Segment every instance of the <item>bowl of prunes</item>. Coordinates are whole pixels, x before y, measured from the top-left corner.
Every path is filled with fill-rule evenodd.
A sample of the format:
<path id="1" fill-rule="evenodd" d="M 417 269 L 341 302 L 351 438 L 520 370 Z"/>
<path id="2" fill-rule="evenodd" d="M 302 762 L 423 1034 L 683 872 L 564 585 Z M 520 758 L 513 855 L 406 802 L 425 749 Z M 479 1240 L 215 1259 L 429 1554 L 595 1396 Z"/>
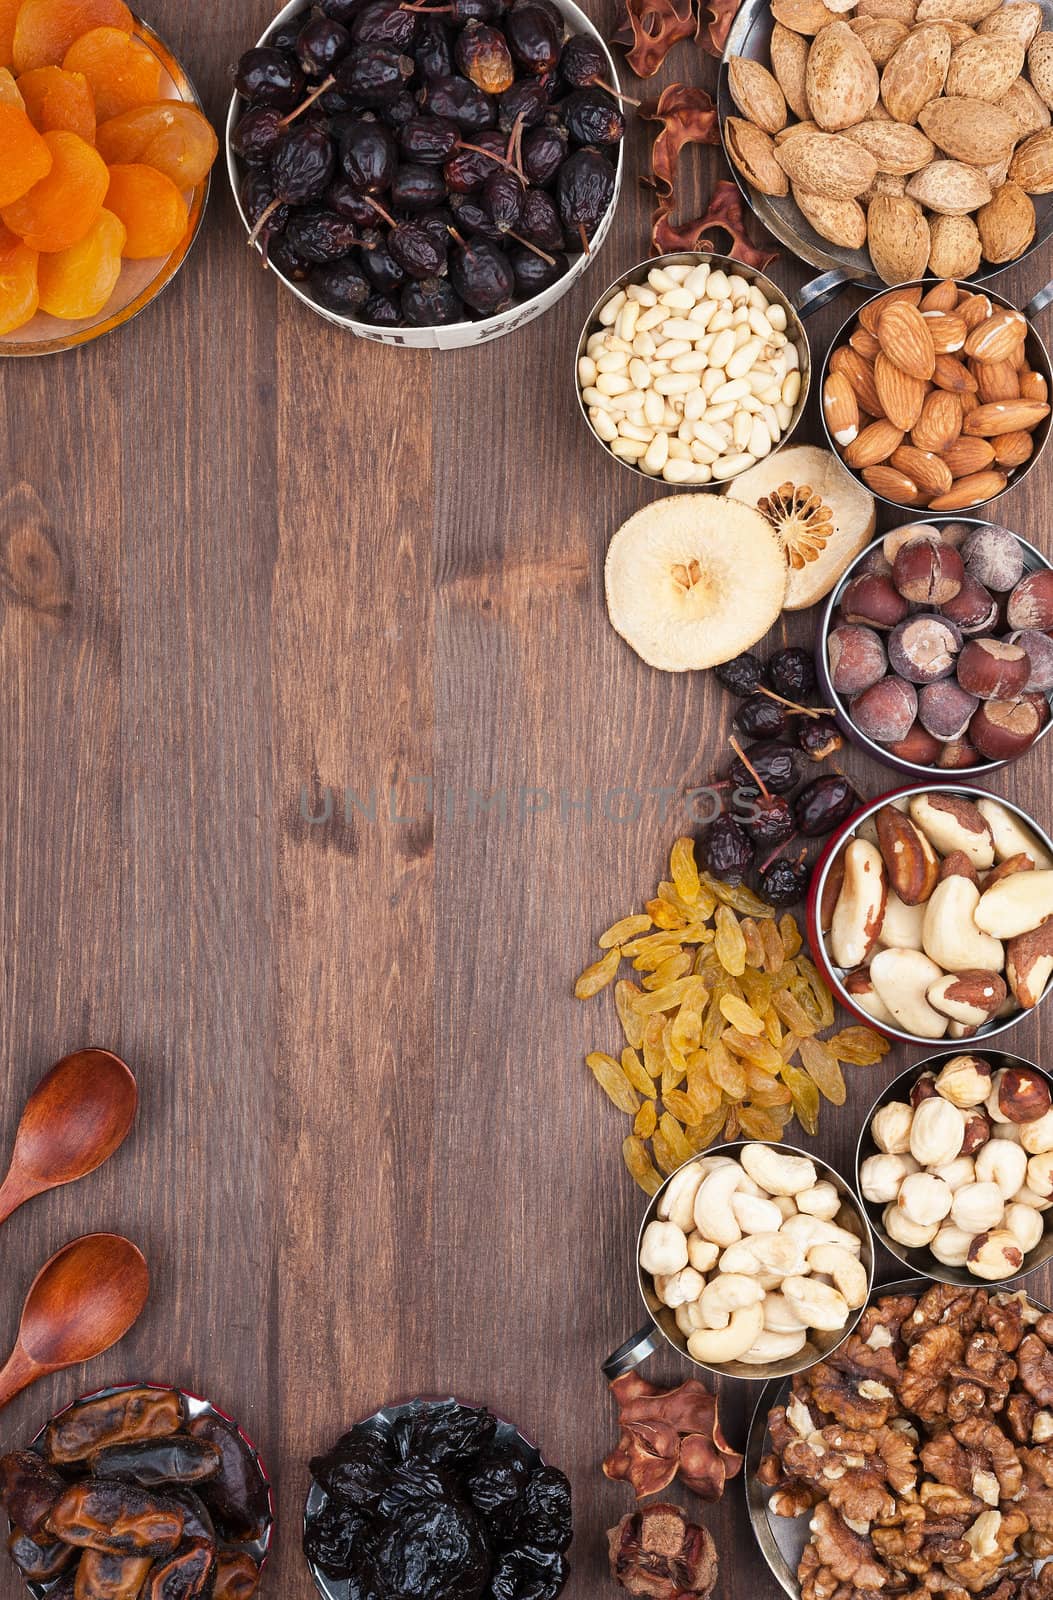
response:
<path id="1" fill-rule="evenodd" d="M 207 1401 L 177 1389 L 137 1383 L 98 1391 L 78 1400 L 54 1417 L 29 1445 L 0 1457 L 0 1504 L 9 1517 L 8 1553 L 35 1600 L 78 1600 L 87 1596 L 136 1596 L 143 1600 L 183 1600 L 206 1595 L 212 1600 L 250 1600 L 257 1592 L 271 1543 L 274 1509 L 271 1485 L 254 1446 L 231 1418 Z"/>
<path id="2" fill-rule="evenodd" d="M 293 0 L 238 63 L 227 125 L 227 168 L 239 213 L 263 261 L 303 303 L 358 336 L 398 346 L 450 348 L 470 346 L 512 331 L 550 308 L 588 268 L 604 242 L 620 190 L 625 122 L 614 62 L 598 31 L 573 0 Z"/>
<path id="3" fill-rule="evenodd" d="M 512 1425 L 485 1409 L 450 1399 L 420 1399 L 382 1409 L 341 1436 L 327 1453 L 311 1460 L 312 1485 L 304 1514 L 304 1550 L 319 1593 L 327 1600 L 370 1600 L 389 1595 L 413 1595 L 415 1600 L 554 1600 L 566 1583 L 569 1570 L 565 1555 L 572 1538 L 571 1486 L 562 1471 L 546 1465 L 537 1449 Z"/>

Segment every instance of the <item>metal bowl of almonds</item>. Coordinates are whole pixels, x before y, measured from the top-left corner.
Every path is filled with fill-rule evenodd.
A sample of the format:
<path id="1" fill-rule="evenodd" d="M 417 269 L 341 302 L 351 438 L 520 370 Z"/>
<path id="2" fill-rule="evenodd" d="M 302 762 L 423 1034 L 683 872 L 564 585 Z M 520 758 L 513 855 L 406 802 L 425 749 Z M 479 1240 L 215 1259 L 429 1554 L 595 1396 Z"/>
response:
<path id="1" fill-rule="evenodd" d="M 847 319 L 829 350 L 822 373 L 822 415 L 830 447 L 875 496 L 897 509 L 909 508 L 943 514 L 976 509 L 1022 481 L 1040 456 L 1050 435 L 1051 358 L 1030 319 L 1049 302 L 1044 290 L 1022 310 L 989 289 L 974 292 L 969 286 L 945 279 L 935 284 L 910 283 L 878 294 Z"/>
<path id="2" fill-rule="evenodd" d="M 795 255 L 822 269 L 837 268 L 840 279 L 876 287 L 929 276 L 983 281 L 1047 242 L 1053 227 L 1053 35 L 1050 9 L 1036 0 L 907 0 L 876 15 L 872 6 L 841 0 L 745 0 L 729 36 L 718 88 L 718 115 L 726 155 L 744 195 L 764 225 Z"/>
<path id="3" fill-rule="evenodd" d="M 682 252 L 643 261 L 622 274 L 596 302 L 581 331 L 575 360 L 579 406 L 591 433 L 618 462 L 640 476 L 679 487 L 717 489 L 784 445 L 794 432 L 806 405 L 811 375 L 810 348 L 800 319 L 786 294 L 761 272 L 734 260 L 707 252 Z"/>

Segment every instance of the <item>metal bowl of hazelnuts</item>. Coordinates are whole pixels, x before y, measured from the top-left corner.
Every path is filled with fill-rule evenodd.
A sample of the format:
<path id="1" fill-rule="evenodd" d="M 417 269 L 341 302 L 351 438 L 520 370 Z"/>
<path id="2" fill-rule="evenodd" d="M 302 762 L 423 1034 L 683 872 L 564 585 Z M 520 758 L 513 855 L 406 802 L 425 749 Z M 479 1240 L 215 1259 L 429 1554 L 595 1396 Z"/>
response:
<path id="1" fill-rule="evenodd" d="M 973 1288 L 984 1282 L 1002 1284 L 1036 1271 L 1053 1258 L 1053 1078 L 1032 1062 L 982 1045 L 973 1052 L 944 1051 L 910 1067 L 883 1090 L 864 1122 L 856 1157 L 856 1190 L 875 1236 L 904 1266 L 947 1284 Z"/>
<path id="2" fill-rule="evenodd" d="M 935 519 L 900 526 L 881 536 L 856 558 L 828 599 L 817 635 L 817 671 L 823 694 L 846 735 L 880 761 L 909 776 L 945 781 L 985 774 L 1019 758 L 1050 731 L 1053 678 L 1053 566 L 1039 550 L 1011 530 L 975 518 Z"/>

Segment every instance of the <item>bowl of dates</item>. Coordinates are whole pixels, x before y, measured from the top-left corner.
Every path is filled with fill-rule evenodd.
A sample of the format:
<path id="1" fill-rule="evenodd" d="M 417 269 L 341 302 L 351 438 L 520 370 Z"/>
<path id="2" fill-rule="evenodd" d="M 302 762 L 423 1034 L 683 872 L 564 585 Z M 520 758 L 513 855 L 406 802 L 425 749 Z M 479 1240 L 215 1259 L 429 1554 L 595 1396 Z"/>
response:
<path id="1" fill-rule="evenodd" d="M 193 245 L 203 219 L 218 142 L 187 73 L 156 32 L 121 3 L 106 9 L 107 28 L 95 26 L 102 10 L 67 6 L 64 0 L 38 0 L 34 7 L 7 8 L 15 30 L 0 78 L 3 225 L 0 229 L 0 356 L 37 356 L 76 348 L 124 324 L 150 304 L 175 277 Z"/>
<path id="2" fill-rule="evenodd" d="M 1041 552 L 1010 529 L 972 518 L 938 519 L 894 528 L 857 556 L 828 600 L 817 636 L 817 669 L 824 700 L 833 707 L 842 731 L 877 759 L 908 775 L 945 781 L 952 773 L 964 777 L 984 774 L 1017 759 L 1050 731 L 1053 688 L 1053 568 Z"/>
<path id="3" fill-rule="evenodd" d="M 941 1039 L 982 1041 L 1011 1027 L 1044 999 L 1053 969 L 1053 840 L 1020 808 L 977 787 L 917 786 L 882 795 L 850 819 L 834 837 L 813 875 L 808 900 L 809 943 L 816 963 L 842 1005 L 889 1038 L 929 1047 Z"/>
<path id="4" fill-rule="evenodd" d="M 0 1502 L 10 1522 L 8 1553 L 36 1600 L 72 1600 L 84 1596 L 105 1596 L 112 1600 L 249 1600 L 256 1594 L 271 1542 L 274 1514 L 271 1485 L 255 1448 L 231 1419 L 207 1401 L 173 1388 L 143 1384 L 104 1389 L 78 1400 L 52 1419 L 28 1447 L 0 1457 Z"/>
<path id="5" fill-rule="evenodd" d="M 620 190 L 624 124 L 614 63 L 598 31 L 572 0 L 334 0 L 319 8 L 293 0 L 238 65 L 227 125 L 228 168 L 238 210 L 263 260 L 299 299 L 336 325 L 377 342 L 422 348 L 464 348 L 510 332 L 550 308 L 588 268 L 604 242 Z"/>
<path id="6" fill-rule="evenodd" d="M 1038 1270 L 1053 1256 L 1053 1235 L 1047 1221 L 1053 1198 L 1053 1079 L 1034 1062 L 982 1046 L 944 1050 L 912 1066 L 883 1089 L 863 1124 L 856 1155 L 856 1185 L 876 1237 L 904 1266 L 947 1284 L 969 1289 L 984 1283 L 1004 1283 Z"/>
<path id="7" fill-rule="evenodd" d="M 572 1537 L 571 1488 L 564 1474 L 545 1464 L 538 1450 L 514 1427 L 486 1410 L 450 1400 L 418 1400 L 382 1409 L 344 1434 L 327 1453 L 311 1460 L 312 1485 L 305 1508 L 304 1550 L 319 1592 L 329 1600 L 511 1600 L 555 1600 L 569 1574 L 565 1554 Z"/>

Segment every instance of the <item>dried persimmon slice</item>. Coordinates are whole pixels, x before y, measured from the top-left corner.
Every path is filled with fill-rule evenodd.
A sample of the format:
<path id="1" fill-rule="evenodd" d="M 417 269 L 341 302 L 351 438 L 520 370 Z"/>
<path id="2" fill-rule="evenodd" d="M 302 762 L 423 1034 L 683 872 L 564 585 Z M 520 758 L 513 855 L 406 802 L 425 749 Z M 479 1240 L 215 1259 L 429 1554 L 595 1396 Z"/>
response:
<path id="1" fill-rule="evenodd" d="M 140 164 L 116 164 L 109 169 L 110 180 L 105 202 L 107 208 L 118 216 L 128 231 L 123 253 L 126 259 L 148 259 L 167 255 L 182 241 L 188 225 L 188 208 L 183 196 L 172 181 L 154 168 Z"/>
<path id="2" fill-rule="evenodd" d="M 53 156 L 46 142 L 33 126 L 24 109 L 14 104 L 0 103 L 0 148 L 3 152 L 3 159 L 0 163 L 0 207 L 16 201 L 49 173 L 53 162 Z"/>
<path id="3" fill-rule="evenodd" d="M 99 124 L 97 132 L 97 146 L 107 163 L 138 163 L 153 167 L 172 180 L 181 191 L 196 187 L 211 169 L 218 152 L 218 139 L 208 120 L 197 108 L 178 101 L 160 101 L 152 105 L 144 105 Z"/>
<path id="4" fill-rule="evenodd" d="M 19 78 L 18 86 L 24 98 L 26 113 L 40 133 L 63 130 L 75 133 L 89 143 L 95 143 L 96 117 L 93 94 L 85 76 L 77 72 L 68 72 L 57 66 L 48 66 L 30 70 Z"/>
<path id="5" fill-rule="evenodd" d="M 104 121 L 141 105 L 156 102 L 160 91 L 161 64 L 147 45 L 117 28 L 100 26 L 84 34 L 72 44 L 63 61 L 65 70 L 84 74 L 93 92 L 97 119 Z"/>
<path id="6" fill-rule="evenodd" d="M 96 220 L 105 198 L 109 180 L 106 166 L 96 150 L 78 135 L 63 130 L 40 135 L 52 158 L 51 170 L 26 193 L 2 209 L 1 215 L 6 226 L 33 248 L 43 252 L 64 251 L 81 239 Z"/>
<path id="7" fill-rule="evenodd" d="M 26 325 L 34 316 L 38 307 L 37 254 L 9 231 L 0 226 L 0 336 L 12 332 Z"/>
<path id="8" fill-rule="evenodd" d="M 18 74 L 40 66 L 61 64 L 66 53 L 75 40 L 88 31 L 101 26 L 117 27 L 130 36 L 134 27 L 134 18 L 124 0 L 23 0 L 16 14 L 13 43 L 13 64 Z"/>
<path id="9" fill-rule="evenodd" d="M 115 215 L 104 208 L 84 237 L 67 251 L 40 256 L 38 270 L 40 308 L 57 317 L 74 320 L 95 316 L 103 310 L 113 293 L 122 270 L 122 256 L 126 235 L 124 225 Z"/>

